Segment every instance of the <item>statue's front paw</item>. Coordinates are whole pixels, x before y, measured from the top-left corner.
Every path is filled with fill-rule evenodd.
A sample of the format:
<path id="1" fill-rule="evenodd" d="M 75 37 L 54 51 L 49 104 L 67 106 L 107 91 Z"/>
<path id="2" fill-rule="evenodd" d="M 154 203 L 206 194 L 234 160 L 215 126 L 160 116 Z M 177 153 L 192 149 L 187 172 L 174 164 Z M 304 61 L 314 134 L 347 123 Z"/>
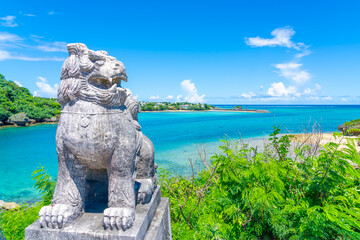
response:
<path id="1" fill-rule="evenodd" d="M 74 207 L 70 205 L 62 204 L 54 204 L 56 205 L 51 205 L 42 207 L 39 213 L 39 222 L 41 227 L 44 228 L 46 227 L 51 228 L 57 228 L 61 229 L 62 228 L 64 224 L 69 223 L 75 220 L 80 216 L 81 212 L 81 211 L 78 207 Z"/>
<path id="2" fill-rule="evenodd" d="M 139 189 L 137 197 L 137 204 L 146 204 L 150 202 L 154 191 L 154 188 L 152 179 L 137 179 L 136 181 L 140 183 L 141 183 L 140 189 Z"/>
<path id="3" fill-rule="evenodd" d="M 135 219 L 135 209 L 131 208 L 110 207 L 112 208 L 109 208 L 105 209 L 104 213 L 104 217 L 103 222 L 105 230 L 106 229 L 110 228 L 112 230 L 116 229 L 118 230 L 122 229 L 124 231 L 132 227 Z"/>

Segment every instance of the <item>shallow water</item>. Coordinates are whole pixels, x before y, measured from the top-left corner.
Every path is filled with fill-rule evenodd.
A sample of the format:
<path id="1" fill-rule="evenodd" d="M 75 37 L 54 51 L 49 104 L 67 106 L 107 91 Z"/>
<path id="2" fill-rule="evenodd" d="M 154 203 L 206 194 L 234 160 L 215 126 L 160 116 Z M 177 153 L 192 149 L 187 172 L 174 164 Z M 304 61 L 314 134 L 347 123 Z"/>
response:
<path id="1" fill-rule="evenodd" d="M 267 136 L 272 130 L 273 124 L 294 133 L 303 132 L 305 128 L 309 129 L 316 122 L 320 123 L 323 131 L 328 132 L 336 131 L 338 125 L 348 120 L 360 118 L 360 106 L 245 106 L 249 109 L 268 109 L 270 113 L 213 112 L 147 112 L 139 114 L 139 121 L 142 127 L 143 133 L 153 141 L 155 148 L 155 158 L 159 166 L 175 172 L 185 172 L 188 164 L 188 157 L 194 159 L 197 155 L 195 147 L 201 144 L 205 144 L 208 153 L 212 155 L 220 144 L 219 140 L 226 137 L 235 138 L 250 138 Z M 33 200 L 39 197 L 38 193 L 33 188 L 33 182 L 31 178 L 31 172 L 43 165 L 53 177 L 57 176 L 57 162 L 55 141 L 56 125 L 38 125 L 38 126 L 19 128 L 6 128 L 0 129 L 0 199 L 7 201 L 15 201 L 19 202 Z M 234 105 L 220 107 L 231 109 Z"/>

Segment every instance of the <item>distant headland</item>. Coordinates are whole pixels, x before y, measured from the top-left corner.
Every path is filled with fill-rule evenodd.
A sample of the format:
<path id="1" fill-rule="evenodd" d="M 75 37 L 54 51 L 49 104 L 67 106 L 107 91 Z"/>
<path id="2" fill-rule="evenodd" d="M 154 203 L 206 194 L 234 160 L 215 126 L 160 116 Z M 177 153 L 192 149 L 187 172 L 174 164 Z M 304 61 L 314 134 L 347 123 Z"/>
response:
<path id="1" fill-rule="evenodd" d="M 141 111 L 146 112 L 175 112 L 198 111 L 210 111 L 233 112 L 242 112 L 265 113 L 269 113 L 269 111 L 267 110 L 245 109 L 243 106 L 236 106 L 232 109 L 224 109 L 213 106 L 209 104 L 196 103 L 182 102 L 177 102 L 173 103 L 167 102 L 141 102 L 140 100 L 141 110 Z"/>
<path id="2" fill-rule="evenodd" d="M 52 122 L 57 122 L 59 115 L 60 117 L 61 108 L 60 104 L 57 102 L 55 98 L 45 98 L 33 96 L 28 89 L 24 87 L 18 86 L 15 82 L 6 80 L 4 76 L 0 74 L 0 126 L 7 125 L 12 125 L 23 126 L 37 123 Z"/>

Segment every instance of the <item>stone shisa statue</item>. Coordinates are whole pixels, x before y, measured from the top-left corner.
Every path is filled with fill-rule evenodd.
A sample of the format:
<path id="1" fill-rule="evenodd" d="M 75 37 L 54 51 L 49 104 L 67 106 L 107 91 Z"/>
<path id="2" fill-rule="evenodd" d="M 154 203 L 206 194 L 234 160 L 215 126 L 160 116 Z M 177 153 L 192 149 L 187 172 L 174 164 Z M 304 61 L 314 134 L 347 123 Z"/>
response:
<path id="1" fill-rule="evenodd" d="M 156 165 L 154 161 L 154 148 L 152 143 L 142 132 L 137 120 L 137 115 L 140 110 L 139 104 L 129 90 L 121 87 L 121 81 L 128 81 L 124 65 L 105 51 L 91 51 L 83 43 L 68 44 L 69 57 L 65 60 L 61 73 L 61 81 L 58 92 L 58 101 L 63 106 L 56 134 L 56 142 L 59 165 L 57 183 L 51 206 L 44 206 L 39 213 L 40 217 L 39 221 L 41 228 L 60 229 L 74 221 L 86 210 L 100 208 L 104 205 L 103 225 L 105 229 L 118 230 L 122 229 L 124 231 L 132 227 L 135 219 L 135 208 L 138 203 L 145 204 L 150 202 L 157 185 Z"/>

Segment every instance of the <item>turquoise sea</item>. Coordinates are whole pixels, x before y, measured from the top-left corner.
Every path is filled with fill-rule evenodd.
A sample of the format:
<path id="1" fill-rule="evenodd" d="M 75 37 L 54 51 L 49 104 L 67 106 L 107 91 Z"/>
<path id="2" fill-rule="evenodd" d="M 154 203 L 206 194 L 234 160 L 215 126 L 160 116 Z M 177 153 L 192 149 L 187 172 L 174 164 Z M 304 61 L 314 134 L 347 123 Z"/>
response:
<path id="1" fill-rule="evenodd" d="M 155 158 L 159 166 L 180 173 L 188 167 L 188 158 L 197 158 L 196 146 L 204 144 L 209 154 L 215 153 L 220 140 L 226 137 L 235 138 L 251 138 L 267 136 L 271 132 L 274 125 L 279 126 L 286 131 L 294 133 L 301 132 L 308 129 L 316 122 L 320 124 L 324 132 L 337 131 L 337 126 L 345 121 L 360 118 L 360 106 L 345 106 L 341 105 L 333 106 L 290 106 L 250 105 L 245 107 L 249 109 L 268 109 L 270 113 L 213 112 L 147 112 L 139 114 L 139 121 L 142 127 L 143 133 L 153 141 L 155 148 Z M 53 177 L 57 176 L 57 161 L 55 141 L 56 125 L 38 125 L 38 126 L 18 128 L 0 128 L 0 199 L 6 201 L 14 201 L 19 202 L 36 200 L 40 197 L 33 187 L 33 182 L 31 178 L 31 172 L 43 165 Z M 234 105 L 222 105 L 221 108 L 233 109 Z"/>

